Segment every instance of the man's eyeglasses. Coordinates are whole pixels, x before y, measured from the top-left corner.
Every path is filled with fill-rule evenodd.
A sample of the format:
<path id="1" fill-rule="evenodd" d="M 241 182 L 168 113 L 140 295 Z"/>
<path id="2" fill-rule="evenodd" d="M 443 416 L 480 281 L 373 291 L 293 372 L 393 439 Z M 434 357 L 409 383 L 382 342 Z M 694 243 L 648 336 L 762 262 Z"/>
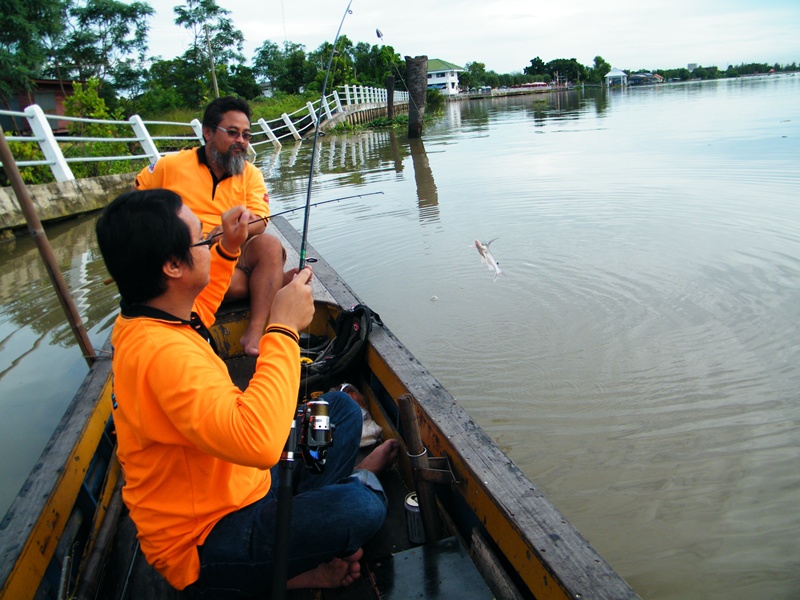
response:
<path id="1" fill-rule="evenodd" d="M 216 126 L 217 129 L 226 133 L 231 139 L 235 139 L 240 136 L 245 142 L 249 142 L 252 137 L 252 134 L 248 132 L 242 132 L 235 130 L 230 129 L 226 129 L 220 126 Z"/>
<path id="2" fill-rule="evenodd" d="M 206 238 L 201 241 L 193 244 L 190 244 L 190 248 L 203 246 L 207 246 L 209 247 L 217 241 L 217 237 L 221 234 L 216 234 L 216 235 L 204 237 Z"/>

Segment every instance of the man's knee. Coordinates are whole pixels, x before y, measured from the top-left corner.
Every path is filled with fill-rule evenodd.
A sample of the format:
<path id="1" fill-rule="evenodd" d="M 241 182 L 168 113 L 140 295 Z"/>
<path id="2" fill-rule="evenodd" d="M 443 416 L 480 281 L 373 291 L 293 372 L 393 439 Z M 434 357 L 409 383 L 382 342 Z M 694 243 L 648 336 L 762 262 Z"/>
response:
<path id="1" fill-rule="evenodd" d="M 259 261 L 265 259 L 272 263 L 283 264 L 286 259 L 286 254 L 282 244 L 278 238 L 268 234 L 261 234 L 252 238 L 248 244 L 248 249 L 252 249 L 257 256 Z"/>
<path id="2" fill-rule="evenodd" d="M 321 398 L 329 403 L 329 413 L 333 422 L 338 423 L 346 423 L 344 422 L 358 423 L 362 423 L 362 416 L 360 407 L 351 396 L 343 392 L 335 391 L 323 394 Z"/>

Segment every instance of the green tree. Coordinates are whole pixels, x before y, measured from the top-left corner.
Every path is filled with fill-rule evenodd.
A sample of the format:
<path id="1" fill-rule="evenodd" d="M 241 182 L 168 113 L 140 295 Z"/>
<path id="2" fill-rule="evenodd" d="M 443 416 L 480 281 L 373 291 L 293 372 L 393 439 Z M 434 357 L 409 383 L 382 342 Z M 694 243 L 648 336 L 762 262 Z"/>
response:
<path id="1" fill-rule="evenodd" d="M 146 2 L 134 2 L 129 4 L 116 0 L 87 0 L 83 2 L 66 0 L 66 26 L 60 34 L 51 38 L 51 57 L 45 73 L 62 81 L 97 79 L 101 89 L 107 86 L 121 91 L 139 88 L 144 72 L 143 65 L 146 57 L 149 26 L 147 20 L 155 12 Z M 106 94 L 113 96 L 109 89 Z"/>
<path id="2" fill-rule="evenodd" d="M 266 39 L 256 50 L 253 60 L 253 71 L 258 81 L 262 83 L 273 82 L 277 82 L 278 78 L 284 74 L 286 67 L 284 54 L 276 43 Z"/>
<path id="3" fill-rule="evenodd" d="M 221 94 L 232 95 L 251 100 L 262 95 L 261 88 L 257 83 L 252 69 L 244 65 L 234 65 L 230 67 L 223 66 L 217 69 L 217 75 Z"/>
<path id="4" fill-rule="evenodd" d="M 383 46 L 371 45 L 364 42 L 360 42 L 353 47 L 353 63 L 355 82 L 362 85 L 384 86 L 387 76 L 394 75 L 397 81 L 401 83 L 403 78 L 402 72 L 405 67 L 405 62 L 391 46 Z"/>
<path id="5" fill-rule="evenodd" d="M 523 72 L 528 75 L 537 76 L 543 76 L 549 74 L 546 68 L 545 64 L 541 58 L 537 56 L 530 61 L 530 65 L 524 68 Z"/>
<path id="6" fill-rule="evenodd" d="M 74 93 L 65 99 L 66 115 L 87 119 L 106 120 L 123 120 L 122 110 L 110 111 L 98 93 L 100 82 L 98 78 L 90 78 L 84 85 L 79 82 L 74 82 Z M 124 142 L 79 141 L 63 148 L 65 157 L 100 157 L 117 156 L 129 154 L 127 146 Z M 71 168 L 76 178 L 92 177 L 117 173 L 131 172 L 131 166 L 125 161 L 97 161 L 99 162 L 74 163 Z M 99 138 L 111 138 L 120 137 L 118 127 L 112 124 L 100 123 L 70 122 L 67 127 L 74 137 Z"/>
<path id="7" fill-rule="evenodd" d="M 289 93 L 298 93 L 305 84 L 309 67 L 304 46 L 286 41 L 282 50 L 273 42 L 267 40 L 257 49 L 253 62 L 253 71 L 258 81 L 264 83 L 271 82 L 274 90 Z"/>
<path id="8" fill-rule="evenodd" d="M 588 70 L 588 81 L 592 83 L 603 83 L 606 74 L 611 71 L 611 66 L 599 55 L 594 58 L 593 67 Z"/>
<path id="9" fill-rule="evenodd" d="M 228 17 L 230 11 L 218 6 L 215 0 L 186 0 L 185 5 L 174 6 L 176 16 L 175 23 L 189 31 L 193 38 L 192 44 L 180 59 L 185 63 L 181 70 L 183 76 L 195 77 L 196 81 L 186 86 L 193 88 L 185 100 L 190 107 L 200 107 L 211 95 L 211 71 L 212 57 L 215 68 L 215 76 L 217 68 L 222 68 L 220 72 L 225 73 L 224 66 L 243 63 L 245 59 L 242 53 L 244 38 L 243 33 L 234 27 L 232 20 Z"/>
<path id="10" fill-rule="evenodd" d="M 485 64 L 480 62 L 470 62 L 465 65 L 465 71 L 460 78 L 460 83 L 462 87 L 468 88 L 476 88 L 485 85 L 486 73 Z"/>
<path id="11" fill-rule="evenodd" d="M 560 82 L 568 81 L 573 83 L 581 81 L 586 81 L 588 78 L 586 67 L 578 63 L 576 59 L 555 59 L 546 64 L 545 68 L 548 75 L 554 80 L 558 77 Z"/>
<path id="12" fill-rule="evenodd" d="M 178 107 L 189 108 L 200 108 L 211 96 L 211 88 L 208 81 L 209 71 L 207 64 L 203 61 L 186 60 L 186 54 L 192 52 L 191 47 L 184 56 L 168 60 L 158 60 L 152 64 L 147 74 L 146 91 L 141 98 L 137 101 L 137 105 L 170 108 Z M 172 105 L 177 99 L 178 105 Z"/>
<path id="13" fill-rule="evenodd" d="M 331 61 L 331 56 L 333 49 L 331 42 L 325 42 L 308 55 L 308 63 L 315 71 L 313 78 L 307 80 L 307 90 L 321 91 L 323 86 L 329 62 L 331 67 L 326 93 L 330 93 L 333 89 L 346 84 L 352 84 L 356 82 L 353 56 L 354 46 L 347 36 L 343 35 L 338 39 L 336 50 Z"/>
<path id="14" fill-rule="evenodd" d="M 3 0 L 0 16 L 0 102 L 5 109 L 11 109 L 10 101 L 12 96 L 21 91 L 32 92 L 34 87 L 33 80 L 42 76 L 42 68 L 48 56 L 47 37 L 58 35 L 64 27 L 64 15 L 60 0 Z"/>

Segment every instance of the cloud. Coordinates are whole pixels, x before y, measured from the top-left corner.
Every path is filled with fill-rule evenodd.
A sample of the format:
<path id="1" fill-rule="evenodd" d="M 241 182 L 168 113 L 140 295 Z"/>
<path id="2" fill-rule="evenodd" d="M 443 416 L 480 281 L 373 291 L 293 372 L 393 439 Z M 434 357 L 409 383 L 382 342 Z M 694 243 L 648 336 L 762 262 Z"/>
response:
<path id="1" fill-rule="evenodd" d="M 768 0 L 761 2 L 746 0 L 658 0 L 646 3 L 631 0 L 583 1 L 540 4 L 510 0 L 461 0 L 448 3 L 412 0 L 396 5 L 364 0 L 354 0 L 341 32 L 354 42 L 391 45 L 400 55 L 425 55 L 462 65 L 476 60 L 485 63 L 487 68 L 502 73 L 520 71 L 537 55 L 546 62 L 558 58 L 573 58 L 588 66 L 598 54 L 615 67 L 628 69 L 681 67 L 690 62 L 723 67 L 743 62 L 800 63 L 800 3 L 795 0 Z M 259 44 L 268 39 L 281 45 L 286 40 L 304 45 L 308 52 L 333 39 L 344 14 L 347 2 L 271 0 L 217 0 L 218 5 L 231 11 L 235 26 L 246 35 L 245 56 L 250 60 Z M 169 59 L 181 54 L 191 42 L 188 34 L 173 24 L 175 0 L 151 0 L 157 16 L 151 27 L 150 51 Z M 375 36 L 376 27 L 385 34 L 382 42 Z"/>

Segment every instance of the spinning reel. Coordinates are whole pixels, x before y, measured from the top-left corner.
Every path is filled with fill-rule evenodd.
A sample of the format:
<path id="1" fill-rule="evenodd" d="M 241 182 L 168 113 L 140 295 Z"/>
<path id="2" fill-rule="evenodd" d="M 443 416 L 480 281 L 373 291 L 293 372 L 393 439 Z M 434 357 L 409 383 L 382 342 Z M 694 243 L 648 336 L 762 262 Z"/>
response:
<path id="1" fill-rule="evenodd" d="M 333 433 L 336 426 L 330 422 L 328 402 L 323 400 L 311 400 L 298 406 L 296 417 L 300 425 L 300 436 L 298 445 L 307 468 L 314 473 L 318 474 L 324 471 L 329 446 L 333 445 Z"/>

